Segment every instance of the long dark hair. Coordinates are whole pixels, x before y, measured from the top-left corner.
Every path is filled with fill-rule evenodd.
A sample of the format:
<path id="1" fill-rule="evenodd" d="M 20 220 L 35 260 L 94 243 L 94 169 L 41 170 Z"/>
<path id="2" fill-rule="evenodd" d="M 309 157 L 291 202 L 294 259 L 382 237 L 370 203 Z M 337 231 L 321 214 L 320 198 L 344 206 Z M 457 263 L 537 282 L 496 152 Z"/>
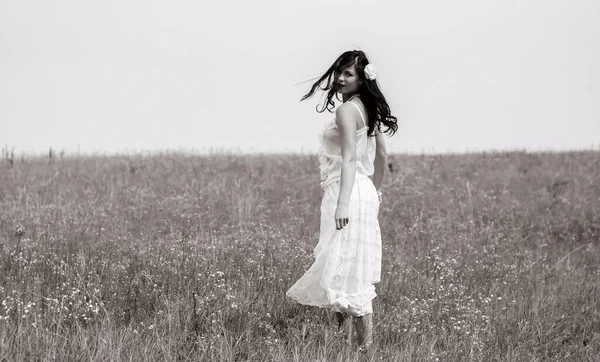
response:
<path id="1" fill-rule="evenodd" d="M 302 97 L 301 101 L 305 100 L 313 96 L 318 88 L 319 89 L 327 92 L 326 100 L 320 109 L 316 107 L 317 112 L 321 113 L 326 110 L 332 113 L 335 106 L 333 99 L 334 94 L 339 101 L 338 94 L 337 77 L 344 69 L 354 64 L 359 78 L 362 82 L 353 95 L 359 95 L 363 103 L 368 114 L 368 135 L 372 135 L 376 126 L 380 132 L 388 133 L 391 135 L 395 134 L 398 128 L 397 123 L 397 118 L 391 114 L 390 108 L 376 81 L 367 79 L 364 72 L 365 66 L 369 64 L 368 58 L 364 52 L 359 50 L 344 51 L 330 67 L 312 86 L 309 92 Z M 385 125 L 388 128 L 382 131 L 381 124 Z"/>

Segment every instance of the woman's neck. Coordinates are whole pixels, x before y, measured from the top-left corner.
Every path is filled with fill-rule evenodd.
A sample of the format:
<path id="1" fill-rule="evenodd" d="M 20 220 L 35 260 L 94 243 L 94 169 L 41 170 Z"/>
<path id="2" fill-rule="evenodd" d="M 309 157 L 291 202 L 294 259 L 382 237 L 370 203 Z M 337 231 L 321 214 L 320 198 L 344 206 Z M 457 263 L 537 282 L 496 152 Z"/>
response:
<path id="1" fill-rule="evenodd" d="M 344 103 L 356 97 L 358 97 L 358 94 L 354 93 L 356 94 L 354 94 L 350 96 L 346 95 L 347 94 L 342 94 L 342 100 Z"/>

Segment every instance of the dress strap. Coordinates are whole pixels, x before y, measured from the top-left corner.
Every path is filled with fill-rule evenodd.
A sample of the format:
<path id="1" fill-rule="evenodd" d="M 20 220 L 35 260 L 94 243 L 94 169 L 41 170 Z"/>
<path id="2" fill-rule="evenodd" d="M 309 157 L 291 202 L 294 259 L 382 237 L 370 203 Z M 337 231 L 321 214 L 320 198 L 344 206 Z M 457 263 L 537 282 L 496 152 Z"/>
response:
<path id="1" fill-rule="evenodd" d="M 354 105 L 358 111 L 363 121 L 363 127 L 366 127 L 366 121 L 364 116 L 363 113 L 358 105 L 354 103 L 350 100 L 347 102 L 350 103 Z"/>

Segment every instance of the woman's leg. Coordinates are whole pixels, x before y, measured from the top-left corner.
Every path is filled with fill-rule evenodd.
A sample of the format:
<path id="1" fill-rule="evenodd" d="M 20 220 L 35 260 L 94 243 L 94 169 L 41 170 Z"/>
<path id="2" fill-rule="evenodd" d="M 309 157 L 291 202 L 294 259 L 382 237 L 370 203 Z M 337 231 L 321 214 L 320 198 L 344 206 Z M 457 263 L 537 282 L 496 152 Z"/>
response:
<path id="1" fill-rule="evenodd" d="M 370 313 L 359 317 L 355 317 L 355 322 L 358 338 L 358 344 L 363 347 L 368 348 L 372 344 L 373 340 L 373 330 L 372 313 Z"/>
<path id="2" fill-rule="evenodd" d="M 336 319 L 338 326 L 338 330 L 341 330 L 342 327 L 346 318 L 346 317 L 343 313 L 339 312 L 336 312 L 335 315 L 336 315 Z"/>
<path id="3" fill-rule="evenodd" d="M 338 333 L 345 334 L 346 344 L 351 345 L 352 344 L 353 334 L 353 329 L 352 316 L 345 314 L 347 313 L 337 312 L 335 314 L 338 325 Z"/>

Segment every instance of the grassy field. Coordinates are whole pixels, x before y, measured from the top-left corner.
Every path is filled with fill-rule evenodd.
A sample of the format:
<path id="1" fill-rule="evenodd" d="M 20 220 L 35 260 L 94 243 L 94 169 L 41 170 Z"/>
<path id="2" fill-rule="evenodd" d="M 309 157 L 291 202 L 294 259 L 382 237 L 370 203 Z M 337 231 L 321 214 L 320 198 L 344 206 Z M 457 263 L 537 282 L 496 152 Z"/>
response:
<path id="1" fill-rule="evenodd" d="M 312 262 L 312 250 L 318 240 L 320 193 L 316 155 L 252 156 L 216 155 L 208 157 L 176 155 L 132 156 L 21 160 L 0 163 L 0 361 L 163 361 L 168 360 L 255 361 L 600 361 L 600 152 L 553 153 L 504 153 L 434 156 L 389 156 L 394 171 L 386 174 L 380 217 L 384 247 L 383 274 L 374 303 L 375 341 L 372 351 L 360 353 L 337 331 L 331 311 L 294 304 L 284 294 Z"/>

